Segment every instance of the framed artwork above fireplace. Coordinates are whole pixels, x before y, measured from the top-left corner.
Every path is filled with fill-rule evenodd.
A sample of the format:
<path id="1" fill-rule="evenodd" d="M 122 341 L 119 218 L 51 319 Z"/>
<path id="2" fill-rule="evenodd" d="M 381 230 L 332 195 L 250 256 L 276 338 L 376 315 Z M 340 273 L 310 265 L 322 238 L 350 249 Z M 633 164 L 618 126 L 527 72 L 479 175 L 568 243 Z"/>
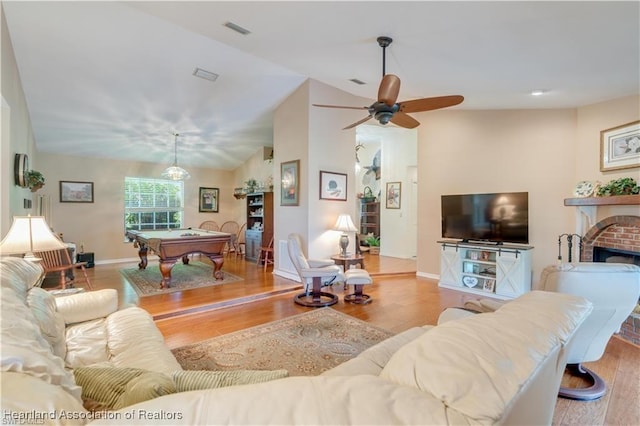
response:
<path id="1" fill-rule="evenodd" d="M 600 162 L 600 171 L 607 171 L 640 167 L 640 120 L 601 131 Z"/>

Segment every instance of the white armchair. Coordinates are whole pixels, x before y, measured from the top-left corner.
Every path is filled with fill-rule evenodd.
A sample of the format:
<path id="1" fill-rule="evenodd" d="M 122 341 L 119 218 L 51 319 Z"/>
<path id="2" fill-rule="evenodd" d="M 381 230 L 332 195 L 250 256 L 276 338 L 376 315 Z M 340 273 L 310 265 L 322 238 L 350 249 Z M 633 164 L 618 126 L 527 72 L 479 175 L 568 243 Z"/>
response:
<path id="1" fill-rule="evenodd" d="M 540 281 L 535 286 L 534 290 L 564 293 L 584 297 L 593 303 L 593 311 L 577 331 L 567 359 L 567 371 L 574 376 L 580 377 L 583 381 L 590 384 L 586 387 L 578 388 L 560 387 L 559 396 L 571 399 L 588 401 L 600 398 L 606 393 L 606 385 L 603 379 L 594 372 L 583 366 L 582 363 L 596 361 L 601 358 L 612 335 L 619 330 L 621 325 L 634 309 L 640 296 L 640 267 L 632 264 L 589 262 L 549 265 L 542 271 Z M 504 304 L 491 299 L 467 301 L 463 307 L 468 310 L 450 309 L 442 318 L 449 320 L 470 315 L 469 311 L 480 312 L 492 312 Z"/>
<path id="2" fill-rule="evenodd" d="M 302 250 L 301 238 L 299 234 L 290 234 L 288 237 L 288 254 L 305 288 L 305 292 L 297 295 L 294 298 L 295 303 L 305 306 L 312 307 L 321 307 L 333 305 L 338 302 L 338 296 L 332 293 L 321 291 L 322 287 L 336 282 L 344 281 L 344 277 L 341 269 L 332 259 L 307 259 Z"/>
<path id="3" fill-rule="evenodd" d="M 542 272 L 538 290 L 566 293 L 581 296 L 592 302 L 594 306 L 593 311 L 576 333 L 575 342 L 570 351 L 567 361 L 567 368 L 573 375 L 577 375 L 593 384 L 588 388 L 561 388 L 559 395 L 568 398 L 582 400 L 591 400 L 599 398 L 606 393 L 606 384 L 596 373 L 582 366 L 583 362 L 595 361 L 601 358 L 613 333 L 618 332 L 621 325 L 634 309 L 640 296 L 640 267 L 630 264 L 608 263 L 588 263 L 584 262 L 548 266 Z"/>

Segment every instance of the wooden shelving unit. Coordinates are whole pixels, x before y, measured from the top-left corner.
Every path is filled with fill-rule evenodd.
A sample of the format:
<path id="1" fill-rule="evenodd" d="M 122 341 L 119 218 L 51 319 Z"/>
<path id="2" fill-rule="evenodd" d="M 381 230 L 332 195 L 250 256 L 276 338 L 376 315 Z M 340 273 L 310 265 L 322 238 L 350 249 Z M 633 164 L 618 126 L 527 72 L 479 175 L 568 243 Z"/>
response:
<path id="1" fill-rule="evenodd" d="M 259 192 L 246 194 L 247 212 L 246 220 L 247 226 L 245 233 L 245 258 L 251 261 L 255 261 L 258 259 L 261 247 L 267 245 L 274 232 L 273 225 L 273 192 Z"/>

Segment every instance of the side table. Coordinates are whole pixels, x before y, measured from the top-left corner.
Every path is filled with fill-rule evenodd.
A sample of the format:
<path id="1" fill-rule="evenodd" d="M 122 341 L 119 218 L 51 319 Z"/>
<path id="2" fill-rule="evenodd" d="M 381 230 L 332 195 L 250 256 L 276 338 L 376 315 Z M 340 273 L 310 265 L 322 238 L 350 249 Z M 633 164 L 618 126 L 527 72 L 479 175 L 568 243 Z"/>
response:
<path id="1" fill-rule="evenodd" d="M 337 265 L 342 265 L 344 272 L 350 269 L 351 265 L 357 268 L 361 269 L 365 269 L 364 259 L 363 255 L 356 254 L 352 254 L 345 256 L 339 254 L 331 256 L 331 259 L 335 261 Z"/>

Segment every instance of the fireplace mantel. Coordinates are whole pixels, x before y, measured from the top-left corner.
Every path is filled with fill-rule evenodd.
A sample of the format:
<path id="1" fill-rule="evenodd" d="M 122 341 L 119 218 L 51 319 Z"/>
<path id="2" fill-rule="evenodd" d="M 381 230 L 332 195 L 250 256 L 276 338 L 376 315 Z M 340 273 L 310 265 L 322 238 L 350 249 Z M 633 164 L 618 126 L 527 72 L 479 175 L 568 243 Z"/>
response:
<path id="1" fill-rule="evenodd" d="M 586 197 L 580 198 L 567 198 L 563 201 L 565 206 L 577 206 L 576 233 L 583 236 L 585 232 L 595 224 L 596 218 L 596 211 L 599 206 L 605 206 L 640 205 L 640 195 L 622 195 L 620 196 Z"/>
<path id="2" fill-rule="evenodd" d="M 612 205 L 640 205 L 640 195 L 623 195 L 619 196 L 595 197 L 571 198 L 567 198 L 563 201 L 565 206 L 589 206 Z"/>

